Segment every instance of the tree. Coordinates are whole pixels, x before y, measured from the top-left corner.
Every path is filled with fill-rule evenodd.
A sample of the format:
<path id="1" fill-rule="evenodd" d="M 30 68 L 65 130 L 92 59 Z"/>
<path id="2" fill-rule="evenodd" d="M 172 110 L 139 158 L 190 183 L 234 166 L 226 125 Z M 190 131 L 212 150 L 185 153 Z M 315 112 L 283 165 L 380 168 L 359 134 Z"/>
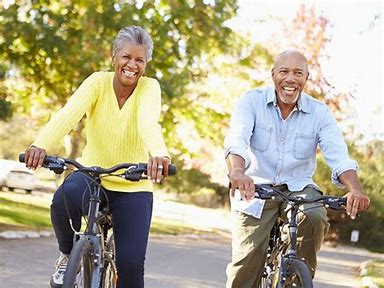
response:
<path id="1" fill-rule="evenodd" d="M 9 120 L 12 116 L 12 106 L 10 102 L 6 100 L 8 92 L 6 87 L 4 83 L 4 80 L 6 72 L 6 67 L 4 64 L 0 64 L 0 120 L 4 121 Z"/>
<path id="2" fill-rule="evenodd" d="M 159 80 L 162 86 L 164 107 L 168 108 L 162 119 L 167 142 L 173 147 L 179 147 L 182 151 L 183 143 L 175 136 L 175 113 L 184 103 L 181 99 L 190 80 L 201 77 L 200 64 L 200 57 L 204 51 L 214 48 L 224 52 L 231 37 L 231 30 L 223 25 L 223 22 L 235 15 L 237 7 L 235 0 L 218 1 L 207 3 L 201 0 L 189 1 L 135 1 L 127 3 L 126 1 L 17 1 L 0 12 L 1 25 L 0 30 L 0 55 L 10 63 L 21 79 L 27 83 L 31 93 L 23 93 L 31 98 L 27 106 L 20 102 L 20 94 L 9 97 L 15 105 L 23 106 L 25 112 L 30 113 L 32 107 L 37 105 L 39 109 L 49 107 L 52 111 L 61 106 L 86 76 L 97 70 L 109 70 L 112 39 L 120 28 L 130 25 L 144 26 L 152 36 L 155 44 L 153 60 L 148 66 L 146 74 Z M 81 126 L 72 139 L 73 148 L 71 156 L 76 155 L 79 136 L 81 132 Z"/>
<path id="3" fill-rule="evenodd" d="M 342 93 L 327 79 L 322 70 L 322 63 L 328 59 L 327 52 L 327 46 L 331 39 L 331 34 L 330 32 L 331 24 L 329 20 L 326 16 L 316 13 L 315 5 L 309 6 L 301 4 L 298 9 L 296 15 L 291 24 L 284 27 L 285 36 L 282 41 L 276 40 L 278 47 L 285 47 L 289 46 L 295 48 L 304 53 L 308 60 L 310 76 L 305 87 L 305 91 L 316 98 L 323 100 L 326 104 L 330 106 L 334 113 L 338 121 L 344 120 L 347 116 L 344 110 L 348 109 L 349 101 L 352 97 L 352 93 Z"/>

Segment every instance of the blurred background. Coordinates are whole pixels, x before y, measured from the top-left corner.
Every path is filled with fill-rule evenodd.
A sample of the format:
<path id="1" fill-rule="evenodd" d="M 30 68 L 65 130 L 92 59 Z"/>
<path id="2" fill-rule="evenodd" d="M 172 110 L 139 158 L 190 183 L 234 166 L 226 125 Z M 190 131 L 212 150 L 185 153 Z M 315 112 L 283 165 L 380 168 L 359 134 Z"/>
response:
<path id="1" fill-rule="evenodd" d="M 383 1 L 253 1 L 249 0 L 119 1 L 106 0 L 82 1 L 22 1 L 2 0 L 0 7 L 0 159 L 13 160 L 32 143 L 39 130 L 63 104 L 85 78 L 96 70 L 112 70 L 110 55 L 112 40 L 120 28 L 130 25 L 143 25 L 152 36 L 155 44 L 153 59 L 147 66 L 146 75 L 158 79 L 162 88 L 162 108 L 161 123 L 168 148 L 179 171 L 177 177 L 170 178 L 162 188 L 182 201 L 210 208 L 228 208 L 227 172 L 223 154 L 223 141 L 228 129 L 230 114 L 236 100 L 247 90 L 272 83 L 270 73 L 274 58 L 280 52 L 289 48 L 295 48 L 303 52 L 309 60 L 310 76 L 305 91 L 331 106 L 344 132 L 352 157 L 360 163 L 359 175 L 365 190 L 371 197 L 371 208 L 356 221 L 350 221 L 339 214 L 330 214 L 332 225 L 331 240 L 348 241 L 352 230 L 360 230 L 359 245 L 384 252 L 384 171 L 383 6 Z M 84 145 L 83 122 L 48 154 L 70 157 L 78 157 Z M 320 155 L 315 180 L 327 194 L 341 195 L 347 192 L 338 189 L 330 183 L 330 172 Z M 39 172 L 36 176 L 42 181 L 38 189 L 54 190 L 60 179 L 51 179 L 52 175 Z"/>

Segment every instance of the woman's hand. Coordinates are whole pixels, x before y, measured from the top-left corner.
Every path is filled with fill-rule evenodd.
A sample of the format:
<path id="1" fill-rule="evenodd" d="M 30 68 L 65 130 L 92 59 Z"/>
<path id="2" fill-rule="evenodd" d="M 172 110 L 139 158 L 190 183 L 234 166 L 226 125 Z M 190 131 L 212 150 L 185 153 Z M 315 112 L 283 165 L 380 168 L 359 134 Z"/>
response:
<path id="1" fill-rule="evenodd" d="M 35 146 L 30 146 L 25 152 L 25 160 L 26 166 L 27 168 L 35 170 L 36 168 L 40 168 L 43 164 L 44 159 L 47 154 L 45 150 L 45 149 L 40 148 Z"/>
<path id="2" fill-rule="evenodd" d="M 168 175 L 168 167 L 170 163 L 170 159 L 168 157 L 164 156 L 162 157 L 151 157 L 148 162 L 147 172 L 148 178 L 152 180 L 153 183 L 160 183 L 162 179 Z"/>

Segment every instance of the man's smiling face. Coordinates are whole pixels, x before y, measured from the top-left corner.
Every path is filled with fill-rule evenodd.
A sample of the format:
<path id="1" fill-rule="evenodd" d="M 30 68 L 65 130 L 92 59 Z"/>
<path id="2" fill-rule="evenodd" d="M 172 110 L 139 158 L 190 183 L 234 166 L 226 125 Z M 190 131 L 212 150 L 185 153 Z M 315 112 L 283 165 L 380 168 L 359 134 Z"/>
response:
<path id="1" fill-rule="evenodd" d="M 308 70 L 306 58 L 301 54 L 295 51 L 287 52 L 279 56 L 272 70 L 272 76 L 275 86 L 277 98 L 284 104 L 291 105 L 296 103 L 303 89 L 308 78 Z"/>

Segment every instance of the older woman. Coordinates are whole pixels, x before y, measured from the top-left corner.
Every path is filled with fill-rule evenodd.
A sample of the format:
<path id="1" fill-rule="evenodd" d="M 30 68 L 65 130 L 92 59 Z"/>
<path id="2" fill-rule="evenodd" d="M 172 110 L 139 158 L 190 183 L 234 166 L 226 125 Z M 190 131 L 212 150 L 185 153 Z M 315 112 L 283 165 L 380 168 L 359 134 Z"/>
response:
<path id="1" fill-rule="evenodd" d="M 63 108 L 55 114 L 38 136 L 36 140 L 26 151 L 26 166 L 33 169 L 41 166 L 46 153 L 86 116 L 86 145 L 78 161 L 84 165 L 93 165 L 107 167 L 124 162 L 148 162 L 148 175 L 152 181 L 129 182 L 117 177 L 108 177 L 101 183 L 109 199 L 110 209 L 113 215 L 113 225 L 116 249 L 116 259 L 118 271 L 118 287 L 144 287 L 144 263 L 151 219 L 153 182 L 160 182 L 162 166 L 166 170 L 170 162 L 158 122 L 161 100 L 160 86 L 155 79 L 143 76 L 146 66 L 152 55 L 153 45 L 151 37 L 142 27 L 130 26 L 120 30 L 113 43 L 112 58 L 113 72 L 95 72 L 87 78 L 74 93 Z M 72 249 L 73 233 L 68 220 L 69 216 L 64 203 L 64 194 L 75 229 L 79 231 L 81 224 L 82 204 L 83 194 L 88 184 L 79 173 L 73 173 L 62 187 L 54 195 L 51 207 L 51 218 L 61 254 L 56 263 L 56 270 L 51 279 L 51 287 L 61 287 L 69 253 Z"/>

